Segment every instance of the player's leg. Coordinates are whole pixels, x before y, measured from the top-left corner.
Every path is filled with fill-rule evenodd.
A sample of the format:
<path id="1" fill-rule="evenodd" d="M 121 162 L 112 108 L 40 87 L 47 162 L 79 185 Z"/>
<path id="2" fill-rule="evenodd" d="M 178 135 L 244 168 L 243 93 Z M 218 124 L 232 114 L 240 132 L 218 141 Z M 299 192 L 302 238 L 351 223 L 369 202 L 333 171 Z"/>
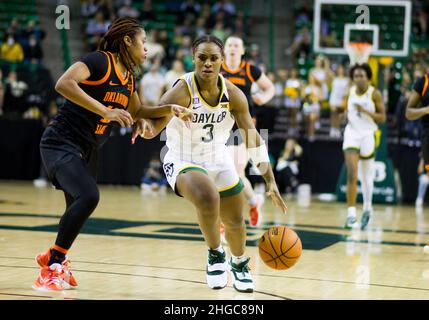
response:
<path id="1" fill-rule="evenodd" d="M 66 209 L 60 220 L 55 245 L 46 252 L 38 255 L 36 259 L 42 269 L 41 273 L 48 274 L 47 269 L 56 270 L 62 269 L 62 274 L 61 278 L 63 281 L 62 286 L 66 288 L 77 285 L 75 280 L 70 271 L 69 262 L 66 258 L 66 255 L 80 231 L 83 225 L 96 207 L 99 201 L 99 191 L 93 176 L 84 160 L 76 155 L 71 153 L 63 155 L 56 163 L 56 169 L 54 177 L 55 184 L 64 191 L 66 200 Z M 40 276 L 34 285 L 40 289 L 47 289 L 57 290 L 49 286 L 49 279 L 43 282 Z M 54 152 L 45 149 L 41 154 L 46 158 Z"/>
<path id="2" fill-rule="evenodd" d="M 252 186 L 250 182 L 247 178 L 245 173 L 245 169 L 249 160 L 247 150 L 245 145 L 246 144 L 242 143 L 238 145 L 231 145 L 227 147 L 233 160 L 236 170 L 244 185 L 244 194 L 247 201 L 250 207 L 249 215 L 250 225 L 255 227 L 260 219 L 260 208 L 263 203 L 263 197 L 258 197 L 254 191 Z"/>
<path id="3" fill-rule="evenodd" d="M 344 154 L 347 171 L 347 190 L 346 194 L 347 204 L 347 219 L 345 227 L 348 228 L 353 228 L 356 224 L 356 207 L 357 193 L 358 171 L 359 151 L 354 149 L 349 148 L 349 149 L 344 150 Z"/>
<path id="4" fill-rule="evenodd" d="M 220 193 L 220 216 L 225 228 L 225 237 L 228 242 L 231 254 L 230 267 L 234 287 L 237 291 L 244 292 L 253 292 L 253 281 L 249 270 L 248 265 L 250 259 L 245 256 L 246 228 L 243 213 L 243 193 L 241 192 L 243 188 L 243 184 L 231 165 L 231 169 L 225 166 L 225 170 L 219 172 L 216 178 L 216 184 Z"/>
<path id="5" fill-rule="evenodd" d="M 344 132 L 344 139 L 342 148 L 344 155 L 347 172 L 347 189 L 346 193 L 347 205 L 347 219 L 345 224 L 345 228 L 349 229 L 357 226 L 356 215 L 356 207 L 358 172 L 359 150 L 360 142 L 358 133 L 353 130 L 349 125 L 347 125 Z"/>
<path id="6" fill-rule="evenodd" d="M 429 173 L 429 135 L 426 133 L 423 134 L 422 143 L 422 148 L 423 168 L 423 173 L 426 173 L 425 177 L 428 177 Z M 427 243 L 424 247 L 423 249 L 425 253 L 429 254 L 429 243 Z M 422 202 L 423 204 L 424 194 L 427 190 L 421 191 L 422 195 Z M 427 185 L 426 183 L 426 187 L 427 189 Z"/>
<path id="7" fill-rule="evenodd" d="M 178 174 L 175 183 L 175 191 L 189 201 L 195 206 L 197 213 L 200 228 L 208 247 L 208 260 L 206 274 L 207 283 L 210 288 L 217 289 L 223 288 L 228 284 L 226 254 L 220 243 L 220 225 L 219 208 L 220 198 L 216 186 L 209 176 L 200 169 L 190 168 L 184 172 Z"/>
<path id="8" fill-rule="evenodd" d="M 362 189 L 363 199 L 363 211 L 361 221 L 361 229 L 364 230 L 367 226 L 369 222 L 373 210 L 372 205 L 372 201 L 374 185 L 374 171 L 375 161 L 374 157 L 375 153 L 375 139 L 374 135 L 370 135 L 362 140 L 361 150 L 361 154 L 359 164 L 360 177 Z"/>

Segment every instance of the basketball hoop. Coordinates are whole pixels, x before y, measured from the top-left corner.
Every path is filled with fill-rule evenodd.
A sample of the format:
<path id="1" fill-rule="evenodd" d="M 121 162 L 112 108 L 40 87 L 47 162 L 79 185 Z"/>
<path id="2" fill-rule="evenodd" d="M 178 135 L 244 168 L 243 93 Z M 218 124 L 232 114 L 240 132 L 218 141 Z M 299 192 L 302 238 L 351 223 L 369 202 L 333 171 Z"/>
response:
<path id="1" fill-rule="evenodd" d="M 367 63 L 372 49 L 372 44 L 364 42 L 350 42 L 346 48 L 348 54 L 350 59 L 350 65 L 352 66 L 356 64 L 360 64 Z"/>

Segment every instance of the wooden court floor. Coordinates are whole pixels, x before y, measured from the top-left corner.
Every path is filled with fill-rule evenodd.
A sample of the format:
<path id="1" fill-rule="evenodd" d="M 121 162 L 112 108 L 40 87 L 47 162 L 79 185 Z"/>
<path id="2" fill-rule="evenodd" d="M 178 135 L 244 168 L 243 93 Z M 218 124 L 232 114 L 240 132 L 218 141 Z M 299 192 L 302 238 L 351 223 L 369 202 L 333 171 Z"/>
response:
<path id="1" fill-rule="evenodd" d="M 429 212 L 416 212 L 414 207 L 376 205 L 374 218 L 367 232 L 343 230 L 346 212 L 344 203 L 328 203 L 315 200 L 308 206 L 303 206 L 292 200 L 288 201 L 289 213 L 285 217 L 267 200 L 263 207 L 263 224 L 257 228 L 248 228 L 247 254 L 251 257 L 251 265 L 256 291 L 251 294 L 237 293 L 230 284 L 224 290 L 211 290 L 205 285 L 206 247 L 199 231 L 193 207 L 184 200 L 170 193 L 165 196 L 142 196 L 138 188 L 101 186 L 101 202 L 82 231 L 69 254 L 74 272 L 79 284 L 78 288 L 60 293 L 40 293 L 31 288 L 39 269 L 34 260 L 36 254 L 47 249 L 55 239 L 57 224 L 64 207 L 63 194 L 50 188 L 36 188 L 29 182 L 17 182 L 1 181 L 0 186 L 0 299 L 256 299 L 429 299 L 429 256 L 422 253 L 422 246 L 429 241 Z M 276 224 L 288 225 L 296 230 L 302 241 L 304 250 L 300 260 L 293 268 L 283 271 L 269 270 L 258 257 L 257 242 L 268 226 Z"/>

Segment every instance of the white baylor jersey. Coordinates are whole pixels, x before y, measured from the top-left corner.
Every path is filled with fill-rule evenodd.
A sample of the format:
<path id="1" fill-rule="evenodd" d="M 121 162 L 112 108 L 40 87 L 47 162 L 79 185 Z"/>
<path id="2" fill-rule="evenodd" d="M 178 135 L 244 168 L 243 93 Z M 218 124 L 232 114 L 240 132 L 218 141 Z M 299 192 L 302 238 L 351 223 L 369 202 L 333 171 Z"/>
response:
<path id="1" fill-rule="evenodd" d="M 191 98 L 191 102 L 190 107 L 194 113 L 190 129 L 186 127 L 185 123 L 181 120 L 174 116 L 168 124 L 166 130 L 168 151 L 174 158 L 195 163 L 222 163 L 227 156 L 225 143 L 226 144 L 235 121 L 229 109 L 229 97 L 226 86 L 224 77 L 219 74 L 218 82 L 220 82 L 221 92 L 218 102 L 216 106 L 210 106 L 204 99 L 198 90 L 198 86 L 194 72 L 191 72 L 184 75 L 180 78 L 186 82 Z"/>
<path id="2" fill-rule="evenodd" d="M 360 95 L 356 94 L 356 86 L 353 86 L 350 88 L 347 106 L 347 110 L 348 126 L 349 126 L 356 131 L 362 133 L 367 132 L 367 133 L 376 131 L 378 127 L 375 121 L 369 116 L 365 114 L 357 111 L 355 104 L 359 104 L 365 109 L 371 112 L 376 112 L 375 104 L 372 98 L 375 89 L 373 86 L 369 86 L 367 90 L 364 94 Z"/>

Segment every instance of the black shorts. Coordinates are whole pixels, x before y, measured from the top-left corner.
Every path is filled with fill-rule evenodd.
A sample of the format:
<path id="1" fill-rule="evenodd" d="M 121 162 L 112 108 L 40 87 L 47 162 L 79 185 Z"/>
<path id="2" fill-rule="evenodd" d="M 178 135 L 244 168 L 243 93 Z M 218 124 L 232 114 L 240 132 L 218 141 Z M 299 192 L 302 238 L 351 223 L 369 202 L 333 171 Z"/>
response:
<path id="1" fill-rule="evenodd" d="M 40 147 L 41 158 L 46 170 L 49 179 L 57 189 L 62 189 L 55 176 L 58 168 L 74 159 L 78 159 L 88 166 L 93 177 L 96 178 L 97 166 L 97 149 L 95 148 L 88 150 L 84 153 L 81 148 L 75 146 L 64 138 L 53 127 L 48 127 L 45 131 L 42 137 Z"/>

